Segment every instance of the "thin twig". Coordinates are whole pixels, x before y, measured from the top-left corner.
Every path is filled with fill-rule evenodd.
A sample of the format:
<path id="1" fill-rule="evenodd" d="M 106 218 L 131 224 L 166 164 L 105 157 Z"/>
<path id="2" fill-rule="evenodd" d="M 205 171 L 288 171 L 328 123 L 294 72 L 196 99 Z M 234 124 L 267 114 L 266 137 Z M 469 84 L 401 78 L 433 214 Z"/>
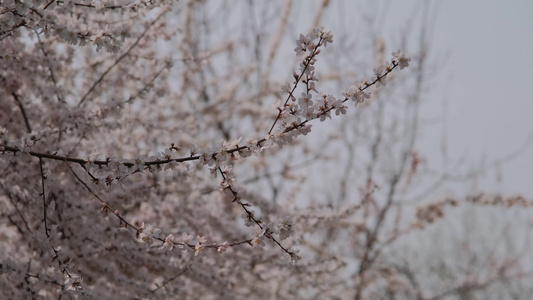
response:
<path id="1" fill-rule="evenodd" d="M 27 115 L 23 105 L 16 93 L 13 92 L 12 95 L 17 103 L 20 109 L 23 116 L 28 133 L 31 133 L 32 131 Z"/>
<path id="2" fill-rule="evenodd" d="M 152 26 L 168 11 L 166 10 L 165 10 L 159 14 L 147 27 L 143 32 L 130 47 L 127 51 L 122 54 L 104 73 L 102 73 L 100 77 L 93 84 L 86 93 L 81 99 L 77 106 L 80 107 L 87 98 L 89 95 L 96 87 L 116 65 L 118 65 L 120 61 L 126 57 L 131 51 L 133 49 L 137 46 L 140 41 Z"/>
<path id="3" fill-rule="evenodd" d="M 54 73 L 49 63 L 50 62 L 48 56 L 47 52 L 45 51 L 44 46 L 40 38 L 39 32 L 36 29 L 35 31 L 36 35 L 42 52 L 43 52 L 43 54 L 47 60 L 47 66 L 51 76 L 51 78 L 55 88 L 55 93 L 58 100 L 59 101 L 64 103 L 64 102 L 61 98 L 58 92 L 58 88 L 57 81 L 55 77 Z"/>
<path id="4" fill-rule="evenodd" d="M 189 266 L 187 266 L 180 272 L 174 276 L 165 281 L 159 286 L 157 286 L 157 288 L 151 290 L 151 291 L 149 292 L 154 293 L 166 285 L 179 277 L 185 273 L 189 268 Z"/>
<path id="5" fill-rule="evenodd" d="M 42 158 L 39 158 L 39 162 L 41 177 L 42 190 L 43 210 L 44 221 L 45 229 L 45 233 L 48 238 L 49 236 L 49 229 L 47 223 L 47 209 L 48 207 L 46 203 L 45 183 L 45 176 L 43 171 L 43 167 Z"/>

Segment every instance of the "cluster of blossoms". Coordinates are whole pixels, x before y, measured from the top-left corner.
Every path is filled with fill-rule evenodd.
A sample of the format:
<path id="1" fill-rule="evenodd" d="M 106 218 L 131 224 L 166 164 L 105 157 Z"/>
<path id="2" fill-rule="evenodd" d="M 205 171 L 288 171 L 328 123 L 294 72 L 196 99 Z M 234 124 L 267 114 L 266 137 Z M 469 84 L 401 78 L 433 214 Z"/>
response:
<path id="1" fill-rule="evenodd" d="M 317 28 L 312 30 L 312 32 L 306 35 L 300 34 L 299 38 L 296 42 L 297 46 L 294 50 L 297 55 L 301 55 L 307 52 L 307 51 L 312 52 L 316 50 L 320 43 L 325 47 L 329 43 L 333 43 L 333 37 L 332 32 L 326 31 L 322 28 Z M 314 42 L 318 39 L 320 39 L 319 43 L 317 44 Z"/>
<path id="2" fill-rule="evenodd" d="M 398 66 L 401 70 L 409 66 L 410 59 L 404 54 L 399 50 L 392 53 L 393 59 L 392 57 L 391 63 L 374 68 L 374 75 L 367 81 L 356 81 L 354 85 L 349 87 L 343 94 L 346 98 L 344 99 L 351 99 L 356 106 L 364 102 L 365 100 L 370 98 L 370 93 L 366 91 L 369 86 L 376 84 L 376 87 L 382 86 L 386 85 L 386 77 L 392 70 L 394 68 Z"/>
<path id="3" fill-rule="evenodd" d="M 403 69 L 409 65 L 410 59 L 399 50 L 392 53 L 393 57 L 391 62 L 374 69 L 374 75 L 368 80 L 358 81 L 343 93 L 344 98 L 337 98 L 333 95 L 318 91 L 316 87 L 317 78 L 314 69 L 316 57 L 320 52 L 319 48 L 333 42 L 331 33 L 320 29 L 316 29 L 307 35 L 300 35 L 295 52 L 299 55 L 306 55 L 299 65 L 299 73 L 294 73 L 294 82 L 285 84 L 281 86 L 282 95 L 288 95 L 284 102 L 279 100 L 275 105 L 279 112 L 278 116 L 271 130 L 265 139 L 267 145 L 275 144 L 281 147 L 290 142 L 298 135 L 305 135 L 310 132 L 311 128 L 307 123 L 315 118 L 324 121 L 331 116 L 332 111 L 337 115 L 346 114 L 347 107 L 343 104 L 350 99 L 356 106 L 370 97 L 369 87 L 373 85 L 380 86 L 386 84 L 386 76 L 397 66 Z M 295 90 L 301 82 L 305 86 L 299 98 L 295 96 Z M 272 130 L 278 120 L 281 121 L 275 131 Z"/>
<path id="4" fill-rule="evenodd" d="M 126 38 L 131 37 L 130 28 L 124 25 L 106 25 L 106 28 L 95 28 L 80 27 L 73 16 L 86 14 L 88 10 L 104 15 L 108 12 L 123 14 L 135 13 L 141 9 L 151 9 L 169 2 L 165 0 L 159 1 L 150 0 L 133 2 L 123 5 L 118 5 L 111 1 L 75 1 L 71 0 L 63 1 L 47 1 L 43 0 L 31 1 L 20 1 L 8 0 L 2 2 L 2 9 L 0 13 L 0 40 L 9 35 L 18 35 L 18 28 L 25 27 L 34 30 L 39 33 L 43 33 L 47 36 L 55 36 L 69 44 L 83 46 L 87 44 L 92 44 L 96 46 L 97 51 L 103 48 L 108 52 L 115 53 L 121 48 Z M 95 21 L 95 27 L 100 25 Z"/>

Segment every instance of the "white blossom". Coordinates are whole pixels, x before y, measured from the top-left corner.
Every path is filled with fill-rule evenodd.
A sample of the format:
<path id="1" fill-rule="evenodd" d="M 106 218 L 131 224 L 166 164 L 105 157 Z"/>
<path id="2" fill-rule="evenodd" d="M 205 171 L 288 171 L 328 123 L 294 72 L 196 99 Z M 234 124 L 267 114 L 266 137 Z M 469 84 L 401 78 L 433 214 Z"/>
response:
<path id="1" fill-rule="evenodd" d="M 392 57 L 393 56 L 392 62 L 396 64 L 401 68 L 399 69 L 403 69 L 409 66 L 409 61 L 410 63 L 411 58 L 407 57 L 401 50 L 397 50 L 397 51 L 392 53 Z"/>

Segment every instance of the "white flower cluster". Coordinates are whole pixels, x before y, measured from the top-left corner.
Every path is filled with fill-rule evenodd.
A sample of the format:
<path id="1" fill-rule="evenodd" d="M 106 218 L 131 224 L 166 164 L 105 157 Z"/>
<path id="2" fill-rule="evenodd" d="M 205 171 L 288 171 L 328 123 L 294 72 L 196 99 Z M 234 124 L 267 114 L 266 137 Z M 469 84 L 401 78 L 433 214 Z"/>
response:
<path id="1" fill-rule="evenodd" d="M 293 222 L 290 218 L 286 217 L 277 227 L 277 234 L 279 235 L 279 239 L 282 240 L 283 240 L 289 237 L 294 232 L 293 227 Z"/>
<path id="2" fill-rule="evenodd" d="M 367 90 L 369 87 L 375 84 L 377 88 L 378 87 L 386 85 L 386 77 L 394 68 L 398 66 L 401 70 L 408 66 L 411 59 L 399 50 L 392 53 L 393 58 L 390 63 L 374 68 L 374 75 L 367 81 L 356 81 L 354 85 L 348 88 L 343 94 L 346 98 L 346 99 L 350 99 L 354 102 L 355 106 L 362 103 L 367 99 L 370 98 L 370 94 Z"/>
<path id="3" fill-rule="evenodd" d="M 411 59 L 404 54 L 401 50 L 397 50 L 397 51 L 392 53 L 393 56 L 392 63 L 399 66 L 401 70 L 409 66 L 409 63 Z"/>
<path id="4" fill-rule="evenodd" d="M 140 8 L 144 9 L 156 7 L 167 2 L 166 0 L 156 1 L 152 0 L 138 1 L 123 5 L 117 5 L 112 1 L 98 1 L 86 2 L 69 0 L 65 1 L 21 1 L 7 0 L 2 2 L 2 12 L 0 16 L 0 39 L 5 35 L 19 35 L 18 29 L 23 26 L 49 36 L 55 36 L 65 41 L 69 44 L 83 46 L 87 44 L 95 44 L 97 52 L 102 48 L 109 52 L 115 53 L 121 48 L 126 38 L 131 38 L 130 27 L 123 25 L 117 27 L 109 25 L 104 29 L 80 27 L 72 15 L 85 13 L 89 11 L 104 15 L 108 12 L 121 15 L 125 13 L 136 13 Z"/>
<path id="5" fill-rule="evenodd" d="M 141 242 L 145 243 L 149 246 L 151 245 L 154 238 L 164 241 L 162 245 L 157 249 L 162 250 L 173 250 L 175 245 L 183 252 L 188 252 L 189 248 L 194 250 L 194 255 L 197 256 L 203 252 L 206 248 L 207 238 L 204 236 L 197 235 L 197 241 L 194 245 L 190 244 L 194 237 L 184 232 L 181 237 L 181 242 L 172 234 L 167 235 L 164 240 L 161 239 L 159 234 L 160 230 L 159 228 L 155 228 L 149 224 L 145 226 L 144 222 L 140 229 L 139 227 L 138 240 Z M 217 252 L 222 253 L 226 251 L 229 247 L 229 242 L 225 242 L 221 245 L 210 246 L 217 249 Z"/>
<path id="6" fill-rule="evenodd" d="M 290 218 L 286 217 L 283 221 L 276 226 L 274 226 L 270 223 L 265 225 L 260 229 L 256 230 L 256 235 L 249 244 L 253 245 L 251 246 L 258 245 L 264 246 L 264 238 L 273 238 L 277 236 L 281 242 L 286 239 L 292 235 L 294 231 L 293 228 L 293 222 Z"/>
<path id="7" fill-rule="evenodd" d="M 155 227 L 151 224 L 146 224 L 143 222 L 137 233 L 137 240 L 141 242 L 146 244 L 147 246 L 151 246 L 154 241 L 154 238 L 159 238 L 159 237 L 161 230 L 160 228 Z"/>
<path id="8" fill-rule="evenodd" d="M 294 50 L 298 56 L 305 53 L 305 52 L 309 51 L 311 52 L 316 51 L 317 47 L 322 43 L 325 47 L 329 43 L 333 43 L 333 37 L 332 32 L 326 31 L 322 28 L 314 29 L 310 34 L 306 35 L 300 34 L 299 38 L 296 42 L 297 46 Z M 320 38 L 318 45 L 314 42 Z"/>

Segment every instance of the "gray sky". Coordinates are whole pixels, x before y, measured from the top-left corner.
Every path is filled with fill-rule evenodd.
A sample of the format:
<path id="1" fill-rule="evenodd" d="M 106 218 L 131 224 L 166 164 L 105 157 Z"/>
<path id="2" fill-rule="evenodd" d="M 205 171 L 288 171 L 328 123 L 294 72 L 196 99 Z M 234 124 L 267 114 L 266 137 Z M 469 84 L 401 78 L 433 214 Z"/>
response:
<path id="1" fill-rule="evenodd" d="M 501 164 L 501 181 L 496 180 L 498 168 L 491 168 L 480 181 L 479 189 L 511 195 L 521 193 L 529 197 L 533 196 L 533 100 L 532 94 L 533 80 L 533 0 L 502 1 L 498 0 L 443 0 L 431 1 L 432 9 L 436 9 L 430 54 L 430 61 L 437 63 L 438 75 L 431 80 L 427 102 L 422 108 L 422 116 L 436 120 L 423 130 L 419 145 L 431 161 L 440 157 L 443 132 L 447 135 L 448 156 L 451 162 L 464 159 L 464 168 L 474 168 L 514 154 L 513 158 Z M 423 4 L 425 0 L 380 1 L 381 8 L 376 10 L 385 15 L 384 23 L 380 29 L 387 43 L 398 43 L 397 33 Z M 367 8 L 376 2 L 360 1 L 343 1 L 348 16 L 363 5 Z"/>
<path id="2" fill-rule="evenodd" d="M 523 146 L 533 134 L 533 98 L 530 93 L 533 83 L 533 1 L 524 0 L 520 1 L 476 0 L 463 1 L 457 0 L 441 1 L 435 30 L 433 54 L 444 54 L 449 50 L 450 56 L 439 83 L 431 92 L 431 97 L 442 97 L 447 99 L 449 147 L 451 157 L 466 157 L 469 162 L 480 162 L 485 155 L 489 162 L 521 150 L 520 154 L 502 166 L 503 182 L 499 185 L 494 186 L 495 172 L 489 172 L 489 181 L 483 181 L 482 188 L 505 193 L 523 193 L 528 196 L 533 196 L 533 145 Z"/>

